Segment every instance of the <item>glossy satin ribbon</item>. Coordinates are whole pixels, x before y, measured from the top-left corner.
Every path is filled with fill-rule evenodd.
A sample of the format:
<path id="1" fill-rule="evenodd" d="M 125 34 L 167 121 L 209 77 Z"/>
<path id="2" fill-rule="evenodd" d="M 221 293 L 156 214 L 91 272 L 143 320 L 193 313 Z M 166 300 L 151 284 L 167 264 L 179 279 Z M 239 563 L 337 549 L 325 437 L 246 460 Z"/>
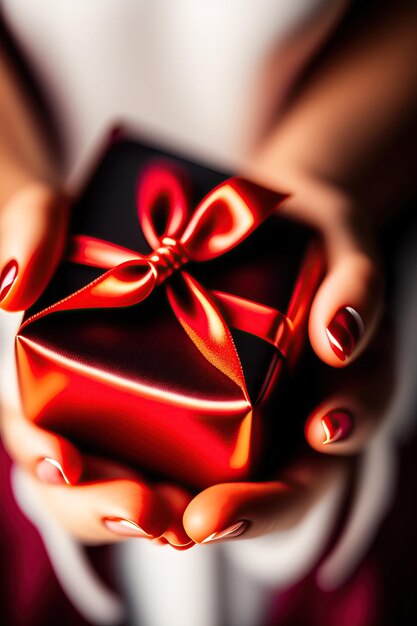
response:
<path id="1" fill-rule="evenodd" d="M 153 252 L 146 255 L 89 236 L 77 235 L 72 238 L 67 260 L 109 270 L 74 293 L 27 319 L 23 324 L 22 329 L 35 320 L 55 312 L 89 308 L 125 307 L 137 304 L 145 299 L 175 271 L 178 275 L 178 280 L 165 282 L 167 295 L 172 309 L 186 333 L 206 359 L 239 387 L 245 399 L 249 400 L 241 364 L 228 325 L 261 337 L 285 354 L 292 329 L 291 321 L 283 314 L 267 306 L 233 295 L 206 289 L 183 268 L 188 261 L 209 261 L 229 251 L 250 235 L 276 208 L 286 196 L 263 188 L 242 178 L 230 178 L 211 191 L 191 213 L 182 180 L 178 172 L 169 165 L 159 162 L 147 168 L 138 179 L 136 196 L 139 222 L 143 232 Z"/>

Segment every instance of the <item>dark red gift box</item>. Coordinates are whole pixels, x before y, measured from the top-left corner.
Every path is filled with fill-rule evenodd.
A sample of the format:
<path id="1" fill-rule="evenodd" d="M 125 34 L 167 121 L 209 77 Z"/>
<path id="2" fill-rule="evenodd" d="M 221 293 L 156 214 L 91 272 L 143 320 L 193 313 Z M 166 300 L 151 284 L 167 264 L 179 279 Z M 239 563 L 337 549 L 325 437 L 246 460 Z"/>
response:
<path id="1" fill-rule="evenodd" d="M 118 140 L 110 147 L 75 208 L 68 253 L 43 296 L 26 314 L 15 343 L 22 399 L 26 416 L 44 427 L 63 434 L 85 450 L 123 460 L 159 476 L 168 476 L 195 487 L 248 477 L 256 467 L 269 421 L 279 419 L 279 384 L 296 363 L 306 334 L 306 317 L 322 271 L 321 254 L 310 233 L 280 218 L 277 208 L 284 197 L 241 178 L 228 178 L 222 173 L 131 141 Z"/>

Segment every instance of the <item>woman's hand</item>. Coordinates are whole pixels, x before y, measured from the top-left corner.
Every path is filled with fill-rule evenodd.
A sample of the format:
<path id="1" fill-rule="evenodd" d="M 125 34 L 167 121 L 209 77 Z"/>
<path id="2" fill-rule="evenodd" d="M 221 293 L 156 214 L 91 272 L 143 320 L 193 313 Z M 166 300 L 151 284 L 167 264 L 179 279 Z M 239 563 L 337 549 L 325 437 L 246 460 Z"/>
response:
<path id="1" fill-rule="evenodd" d="M 357 466 L 358 455 L 365 449 L 376 428 L 381 427 L 389 406 L 393 384 L 390 334 L 385 327 L 378 335 L 365 353 L 347 370 L 330 370 L 322 376 L 322 399 L 310 413 L 305 426 L 305 435 L 308 443 L 318 454 L 311 452 L 296 460 L 286 469 L 278 473 L 274 480 L 266 482 L 231 483 L 215 485 L 199 493 L 189 504 L 184 515 L 184 526 L 187 533 L 196 543 L 203 543 L 255 537 L 294 526 L 301 520 L 325 491 L 329 483 L 342 468 L 352 477 Z"/>
<path id="2" fill-rule="evenodd" d="M 87 543 L 111 542 L 134 536 L 169 544 L 178 549 L 189 548 L 194 544 L 185 533 L 182 523 L 183 512 L 192 497 L 185 490 L 170 484 L 149 485 L 132 470 L 103 459 L 85 457 L 68 441 L 35 425 L 24 417 L 19 407 L 18 397 L 1 408 L 1 432 L 4 443 L 13 460 L 22 466 L 32 478 L 33 486 L 49 515 L 53 515 L 70 534 Z M 27 309 L 39 296 L 49 281 L 62 255 L 66 241 L 69 207 L 65 199 L 44 183 L 36 180 L 27 173 L 27 182 L 18 185 L 0 208 L 0 260 L 3 268 L 0 279 L 0 307 L 8 311 Z M 9 359 L 13 358 L 11 350 Z"/>
<path id="3" fill-rule="evenodd" d="M 325 275 L 313 301 L 309 317 L 309 336 L 312 347 L 322 361 L 333 367 L 345 367 L 361 354 L 372 338 L 377 326 L 382 309 L 383 280 L 371 221 L 352 197 L 326 182 L 301 172 L 293 177 L 287 174 L 285 187 L 293 190 L 291 195 L 283 204 L 280 214 L 296 221 L 306 223 L 317 231 L 322 239 L 327 267 Z"/>
<path id="4" fill-rule="evenodd" d="M 39 118 L 35 113 L 35 108 L 9 61 L 7 52 L 0 43 L 0 308 L 9 311 L 23 310 L 29 307 L 40 295 L 48 283 L 63 253 L 68 222 L 68 202 L 59 189 L 57 159 L 48 148 L 48 143 L 40 129 Z"/>
<path id="5" fill-rule="evenodd" d="M 170 544 L 177 549 L 184 549 L 194 545 L 183 530 L 182 515 L 191 497 L 183 489 L 167 484 L 148 486 L 142 478 L 129 469 L 106 460 L 85 457 L 68 441 L 35 425 L 23 416 L 18 399 L 14 397 L 12 405 L 2 405 L 0 425 L 2 439 L 10 455 L 32 478 L 33 487 L 48 514 L 52 515 L 71 535 L 86 543 L 114 542 L 129 537 L 139 537 Z M 39 184 L 18 192 L 0 213 L 2 247 L 1 256 L 9 259 L 2 275 L 1 304 L 7 310 L 23 309 L 33 303 L 47 284 L 60 258 L 66 237 L 67 208 L 54 194 Z"/>
<path id="6" fill-rule="evenodd" d="M 288 192 L 290 196 L 279 213 L 314 226 L 323 237 L 327 259 L 327 273 L 313 303 L 309 324 L 310 339 L 314 350 L 323 361 L 335 367 L 347 365 L 365 348 L 375 330 L 381 309 L 382 282 L 373 237 L 374 227 L 394 214 L 415 189 L 416 170 L 417 40 L 417 3 L 402 0 L 393 8 L 392 3 L 383 1 L 348 11 L 334 40 L 297 89 L 285 111 L 265 125 L 265 134 L 247 159 L 245 173 L 266 186 Z"/>
<path id="7" fill-rule="evenodd" d="M 336 42 L 294 96 L 284 115 L 272 121 L 262 141 L 246 163 L 245 174 L 261 184 L 291 194 L 280 210 L 281 214 L 310 225 L 322 235 L 327 261 L 327 272 L 313 303 L 309 320 L 309 336 L 313 348 L 322 361 L 334 367 L 349 365 L 371 341 L 381 313 L 383 283 L 375 250 L 373 230 L 377 222 L 391 214 L 415 187 L 415 172 L 410 166 L 416 155 L 415 128 L 417 55 L 416 50 L 416 4 L 406 1 L 398 4 L 394 13 L 389 2 L 371 8 L 358 20 L 346 18 Z M 374 429 L 383 419 L 387 388 L 385 372 L 376 373 L 387 360 L 386 353 L 369 363 L 366 352 L 358 363 L 358 376 L 354 387 L 341 395 L 334 390 L 312 413 L 307 422 L 306 437 L 311 447 L 327 456 L 319 467 L 314 461 L 308 472 L 288 472 L 276 482 L 215 485 L 197 495 L 185 511 L 184 524 L 187 533 L 197 542 L 231 539 L 236 536 L 255 537 L 280 528 L 302 516 L 310 495 L 318 494 L 325 483 L 326 465 L 332 474 L 334 461 L 349 460 L 368 445 Z"/>
<path id="8" fill-rule="evenodd" d="M 1 434 L 7 449 L 15 462 L 22 466 L 32 480 L 33 485 L 48 514 L 54 516 L 70 534 L 88 543 L 117 541 L 130 536 L 154 539 L 160 543 L 169 543 L 179 549 L 193 545 L 182 527 L 182 515 L 191 497 L 186 491 L 170 484 L 149 485 L 132 470 L 103 459 L 85 457 L 68 441 L 31 423 L 23 415 L 17 398 L 10 398 L 1 407 Z M 0 62 L 0 307 L 6 311 L 19 311 L 29 308 L 45 289 L 64 251 L 67 234 L 69 202 L 58 190 L 56 182 L 60 177 L 47 150 L 27 97 L 7 60 L 7 55 L 1 49 Z M 13 371 L 12 365 L 13 353 L 10 340 L 10 354 L 4 354 L 2 380 Z M 2 341 L 3 349 L 8 341 Z"/>
<path id="9" fill-rule="evenodd" d="M 66 439 L 40 428 L 26 419 L 20 412 L 5 409 L 2 418 L 2 433 L 5 446 L 11 456 L 32 478 L 33 487 L 48 514 L 53 516 L 71 535 L 88 544 L 116 542 L 129 537 L 136 537 L 156 541 L 162 544 L 169 544 L 178 549 L 190 548 L 193 543 L 183 530 L 182 519 L 183 513 L 191 498 L 186 490 L 168 483 L 149 485 L 137 472 L 114 462 L 89 456 L 84 456 Z"/>

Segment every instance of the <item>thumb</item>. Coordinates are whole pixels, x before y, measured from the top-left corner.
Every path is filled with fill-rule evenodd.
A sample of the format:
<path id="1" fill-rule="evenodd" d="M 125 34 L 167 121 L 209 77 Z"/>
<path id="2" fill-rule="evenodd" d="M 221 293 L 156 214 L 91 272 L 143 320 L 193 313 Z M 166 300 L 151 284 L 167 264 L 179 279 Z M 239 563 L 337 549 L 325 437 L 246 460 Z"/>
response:
<path id="1" fill-rule="evenodd" d="M 48 283 L 59 261 L 64 249 L 68 222 L 68 202 L 54 190 L 41 183 L 35 183 L 17 192 L 0 210 L 0 307 L 9 311 L 25 310 L 35 302 Z"/>
<path id="2" fill-rule="evenodd" d="M 335 367 L 342 367 L 348 364 L 364 350 L 374 333 L 381 312 L 382 302 L 383 282 L 372 240 L 360 226 L 352 223 L 347 219 L 330 225 L 323 234 L 327 256 L 327 273 L 316 295 L 312 305 L 309 320 L 309 335 L 312 346 L 318 356 L 326 363 Z"/>
<path id="3" fill-rule="evenodd" d="M 370 224 L 365 208 L 358 206 L 358 201 L 327 181 L 311 175 L 290 172 L 284 168 L 278 183 L 276 163 L 272 168 L 267 158 L 258 158 L 249 169 L 249 176 L 258 182 L 276 190 L 285 189 L 289 191 L 289 197 L 280 205 L 279 214 L 292 220 L 308 225 L 318 232 L 323 240 L 327 264 L 327 273 L 317 292 L 312 305 L 309 318 L 309 336 L 313 349 L 322 361 L 334 367 L 342 367 L 348 364 L 362 352 L 373 335 L 381 312 L 383 285 Z"/>

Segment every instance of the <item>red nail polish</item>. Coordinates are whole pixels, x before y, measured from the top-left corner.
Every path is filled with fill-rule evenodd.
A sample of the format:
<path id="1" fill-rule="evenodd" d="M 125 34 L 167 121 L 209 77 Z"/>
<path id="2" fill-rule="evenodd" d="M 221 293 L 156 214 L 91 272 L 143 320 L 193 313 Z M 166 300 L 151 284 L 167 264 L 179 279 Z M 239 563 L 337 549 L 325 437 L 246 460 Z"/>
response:
<path id="1" fill-rule="evenodd" d="M 325 437 L 323 441 L 323 445 L 336 442 L 347 438 L 351 431 L 353 426 L 353 422 L 351 414 L 347 411 L 343 409 L 337 409 L 331 411 L 324 416 L 321 420 L 322 425 Z"/>
<path id="2" fill-rule="evenodd" d="M 357 343 L 364 331 L 364 327 L 362 319 L 357 311 L 351 307 L 346 307 L 339 310 L 329 325 L 326 330 L 330 345 L 335 354 L 344 362 L 347 358 L 352 355 Z"/>
<path id="3" fill-rule="evenodd" d="M 36 473 L 39 479 L 43 482 L 50 484 L 65 484 L 70 485 L 70 482 L 64 472 L 61 464 L 53 459 L 45 457 L 39 461 L 36 467 Z"/>
<path id="4" fill-rule="evenodd" d="M 18 265 L 15 260 L 11 260 L 6 264 L 1 273 L 0 278 L 0 302 L 6 297 L 12 286 L 17 276 L 18 272 Z"/>
<path id="5" fill-rule="evenodd" d="M 248 527 L 250 523 L 246 520 L 242 520 L 228 527 L 222 531 L 214 532 L 200 543 L 204 544 L 224 539 L 228 539 L 240 536 Z"/>
<path id="6" fill-rule="evenodd" d="M 126 537 L 141 537 L 151 539 L 154 537 L 147 533 L 137 524 L 133 521 L 122 518 L 112 517 L 107 517 L 103 519 L 104 525 L 111 531 L 119 535 Z"/>

